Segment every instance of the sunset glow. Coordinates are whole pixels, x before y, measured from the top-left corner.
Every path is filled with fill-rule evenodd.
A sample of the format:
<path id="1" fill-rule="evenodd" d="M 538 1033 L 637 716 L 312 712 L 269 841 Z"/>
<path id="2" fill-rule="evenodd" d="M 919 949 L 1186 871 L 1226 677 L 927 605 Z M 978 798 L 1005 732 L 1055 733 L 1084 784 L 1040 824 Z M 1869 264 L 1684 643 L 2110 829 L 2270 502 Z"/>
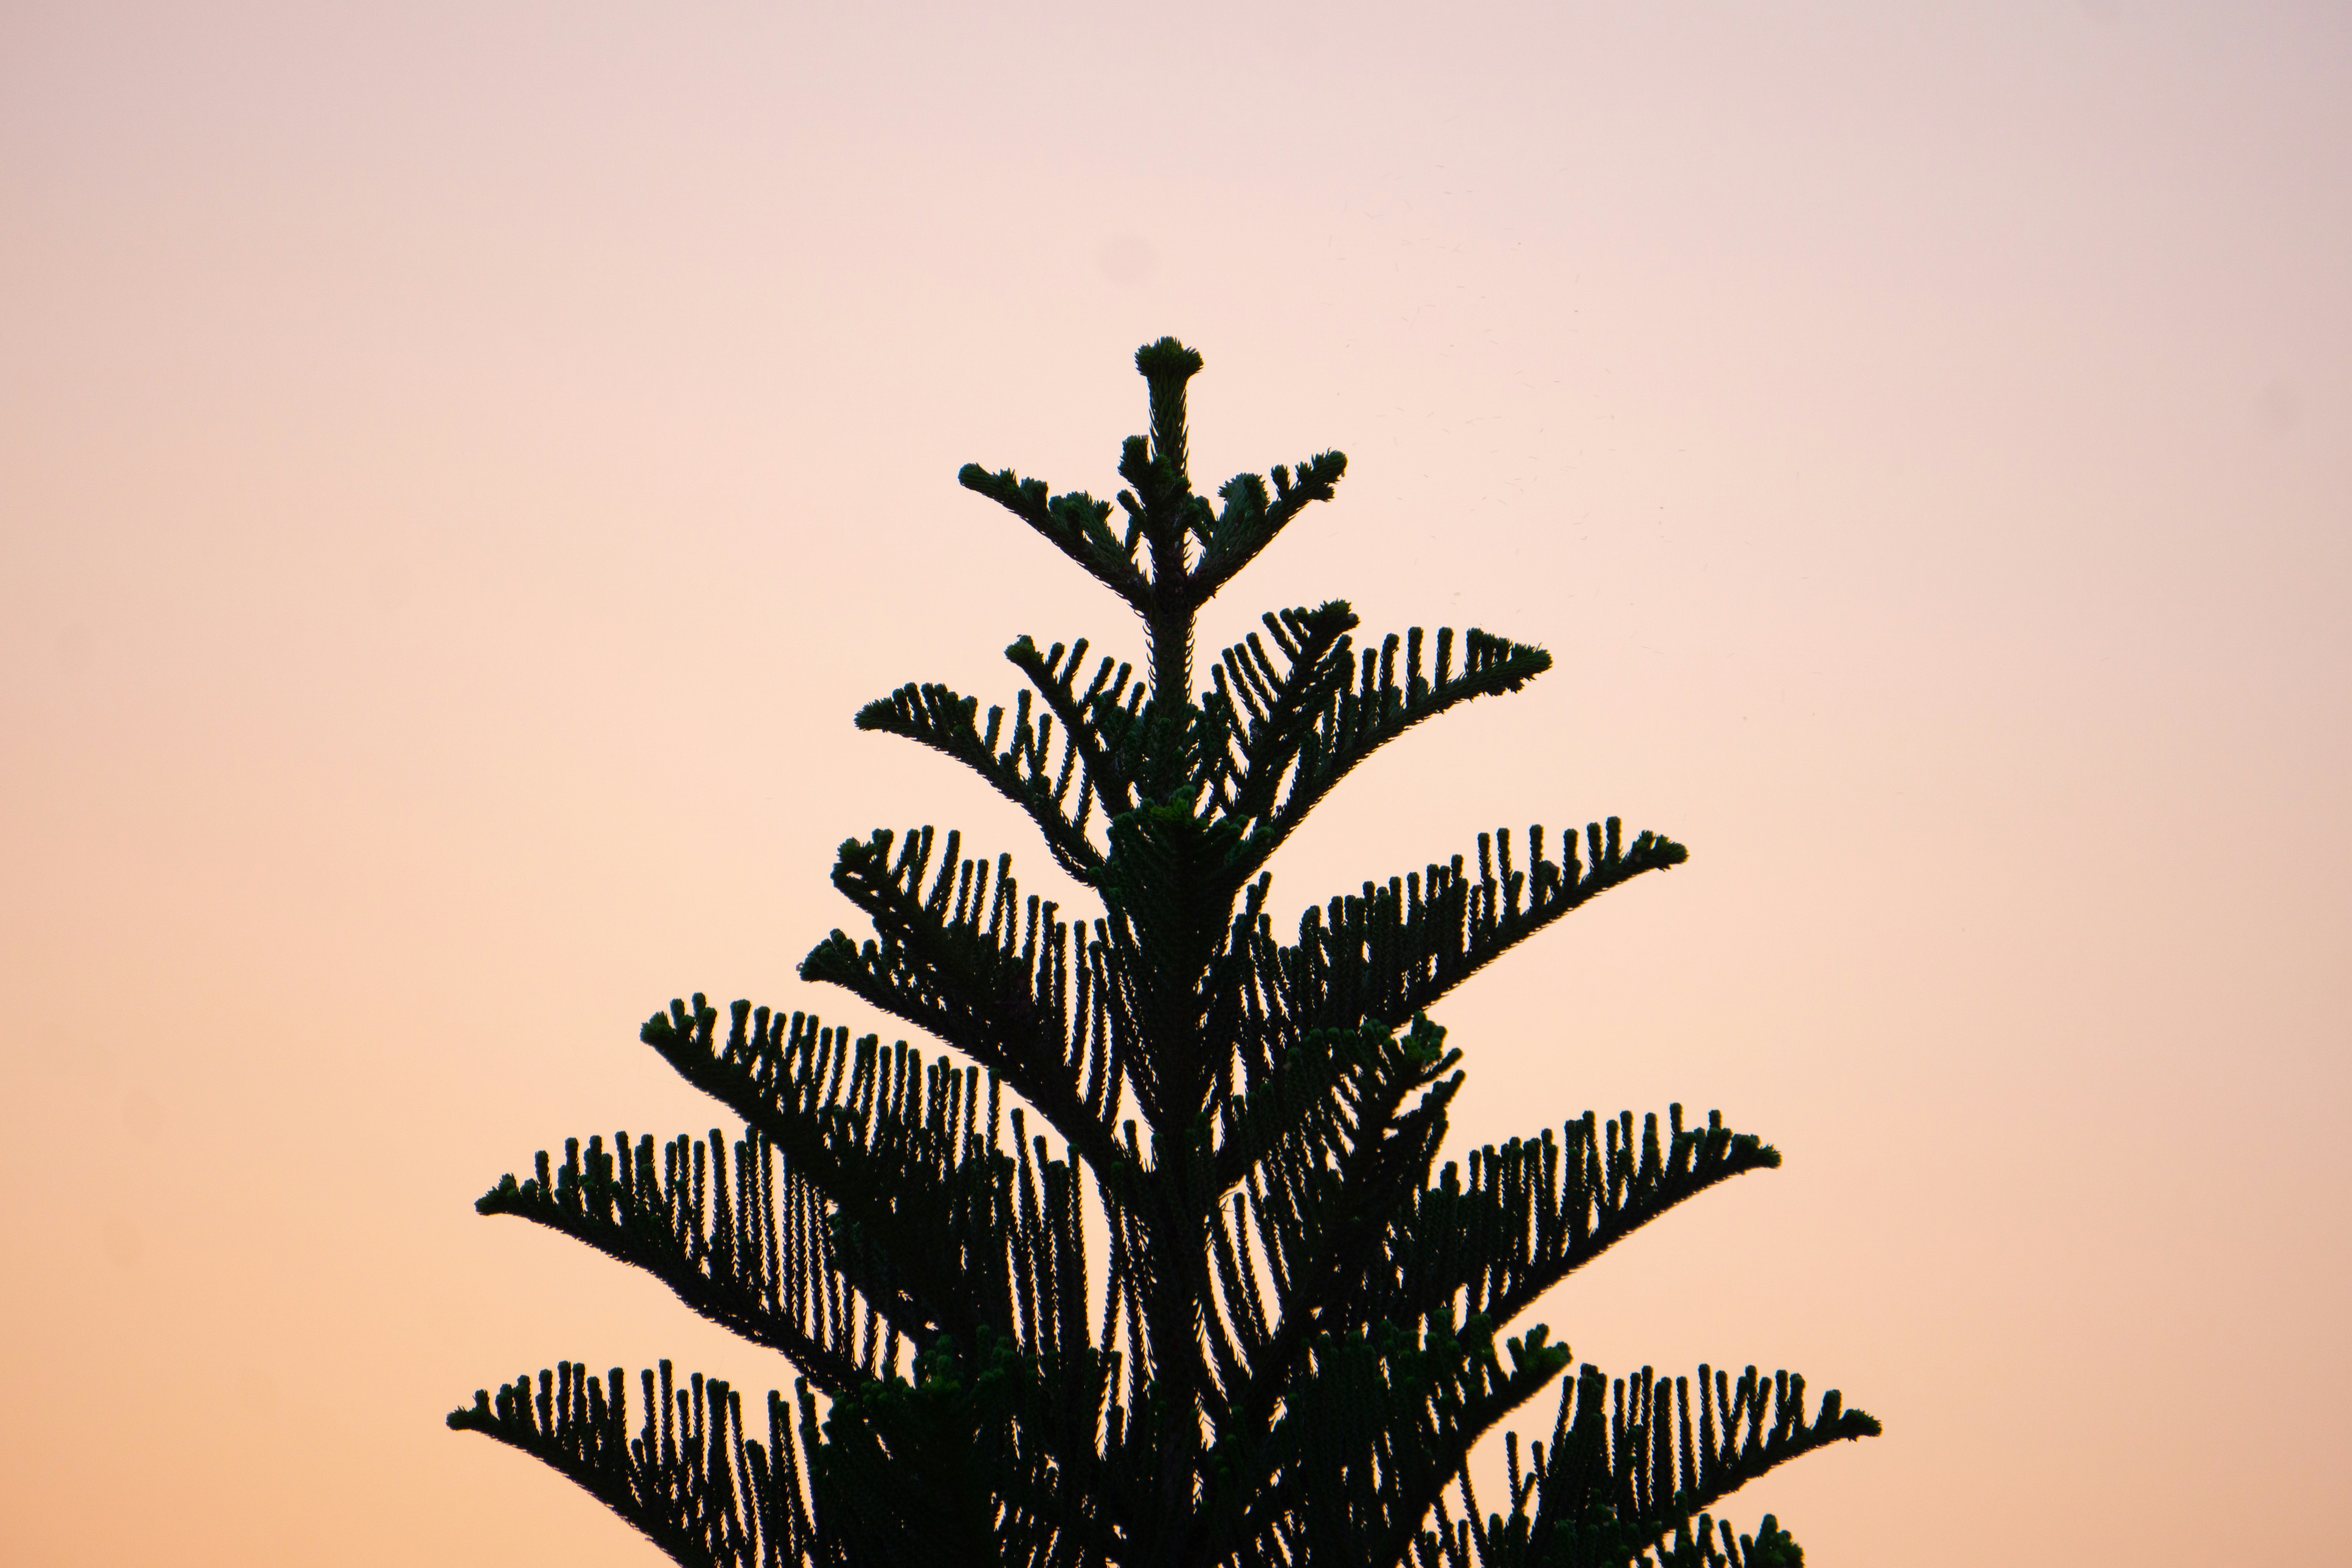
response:
<path id="1" fill-rule="evenodd" d="M 471 1205 L 502 1173 L 588 1132 L 703 1133 L 726 1120 L 636 1042 L 640 1020 L 697 990 L 894 1032 L 793 966 L 852 911 L 825 882 L 843 838 L 932 822 L 1058 886 L 1028 824 L 944 760 L 850 725 L 861 703 L 916 679 L 1009 698 L 1017 635 L 1139 651 L 1131 616 L 955 478 L 969 460 L 1110 494 L 1119 440 L 1144 424 L 1135 345 L 1173 332 L 1207 356 L 1190 395 L 1196 478 L 1346 451 L 1348 481 L 1204 617 L 1219 645 L 1274 608 L 1348 598 L 1370 632 L 1475 626 L 1549 648 L 1557 667 L 1523 694 L 1445 716 L 1353 777 L 1273 865 L 1278 925 L 1312 902 L 1467 851 L 1480 831 L 1619 816 L 1689 845 L 1690 863 L 1611 894 L 1476 979 L 1439 1015 L 1469 1070 L 1452 1137 L 1464 1149 L 1596 1111 L 1714 1107 L 1787 1155 L 1635 1238 L 1546 1300 L 1552 1333 L 1602 1367 L 1793 1366 L 1885 1420 L 1885 1436 L 1807 1458 L 1734 1499 L 1741 1529 L 1776 1512 L 1820 1567 L 2336 1562 L 2352 1383 L 2352 1179 L 2331 1121 L 2352 1089 L 2352 11 L 2080 2 L 2033 6 L 834 7 L 11 5 L 0 24 L 0 1086 L 15 1137 L 0 1356 L 16 1408 L 0 1438 L 0 1561 L 12 1565 L 656 1564 L 659 1554 L 552 1473 L 441 1421 L 474 1391 L 563 1359 L 699 1367 L 764 1392 L 791 1369 L 696 1319 L 649 1279 Z"/>

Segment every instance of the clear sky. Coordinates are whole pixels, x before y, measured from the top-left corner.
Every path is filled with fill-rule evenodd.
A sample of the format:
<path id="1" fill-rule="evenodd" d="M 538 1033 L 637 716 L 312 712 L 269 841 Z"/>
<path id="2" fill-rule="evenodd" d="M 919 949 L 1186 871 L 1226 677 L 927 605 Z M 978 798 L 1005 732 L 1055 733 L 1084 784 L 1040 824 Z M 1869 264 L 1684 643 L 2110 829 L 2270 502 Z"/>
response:
<path id="1" fill-rule="evenodd" d="M 1886 1437 L 1805 1460 L 1737 1500 L 1737 1521 L 1777 1509 L 1821 1566 L 2342 1562 L 2352 1284 L 2345 1115 L 2352 1019 L 2352 11 L 2333 4 L 995 6 L 14 4 L 0 16 L 0 1093 L 14 1170 L 0 1197 L 0 1559 L 11 1564 L 649 1564 L 656 1555 L 566 1482 L 440 1419 L 476 1388 L 565 1357 L 635 1366 L 667 1354 L 758 1389 L 785 1375 L 617 1264 L 469 1204 L 566 1134 L 707 1129 L 720 1118 L 635 1044 L 638 1020 L 694 989 L 883 1023 L 793 978 L 798 957 L 850 912 L 824 882 L 832 845 L 878 826 L 950 825 L 1048 879 L 1017 819 L 946 762 L 849 726 L 857 703 L 914 678 L 1009 696 L 1011 638 L 1138 640 L 1112 600 L 953 479 L 968 459 L 1103 490 L 1144 406 L 1130 353 L 1163 332 L 1195 344 L 1193 471 L 1207 479 L 1342 447 L 1349 478 L 1216 607 L 1220 637 L 1274 606 L 1349 597 L 1373 629 L 1475 624 L 1553 650 L 1552 676 L 1415 733 L 1357 778 L 1276 867 L 1286 909 L 1471 848 L 1478 829 L 1620 814 L 1690 843 L 1690 865 L 1611 896 L 1469 986 L 1441 1016 L 1470 1064 L 1454 1145 L 1675 1099 L 1767 1135 L 1788 1163 L 1675 1212 L 1544 1304 L 1553 1331 L 1602 1366 L 1786 1365 L 1882 1416 Z"/>

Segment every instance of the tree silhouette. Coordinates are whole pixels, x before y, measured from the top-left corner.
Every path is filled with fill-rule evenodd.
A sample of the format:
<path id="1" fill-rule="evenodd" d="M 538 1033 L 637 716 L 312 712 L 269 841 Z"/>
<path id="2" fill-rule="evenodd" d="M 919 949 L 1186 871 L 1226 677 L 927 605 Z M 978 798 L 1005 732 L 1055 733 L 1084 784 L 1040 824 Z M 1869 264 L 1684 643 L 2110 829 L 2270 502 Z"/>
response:
<path id="1" fill-rule="evenodd" d="M 728 1383 L 653 1371 L 597 1375 L 571 1362 L 488 1393 L 448 1418 L 541 1458 L 687 1564 L 1368 1565 L 1787 1565 L 1802 1555 L 1770 1517 L 1748 1538 L 1704 1511 L 1783 1459 L 1879 1426 L 1785 1373 L 1608 1378 L 1532 1326 L 1496 1338 L 1574 1269 L 1689 1195 L 1780 1156 L 1717 1117 L 1583 1118 L 1437 1166 L 1461 1059 L 1426 1011 L 1482 965 L 1607 889 L 1686 858 L 1682 845 L 1609 820 L 1561 837 L 1480 835 L 1476 850 L 1307 909 L 1286 942 L 1268 910 L 1267 860 L 1349 770 L 1413 725 L 1475 698 L 1515 691 L 1550 666 L 1545 651 L 1475 630 L 1358 641 L 1347 603 L 1277 612 L 1193 682 L 1193 622 L 1202 606 L 1345 472 L 1337 451 L 1194 494 L 1187 469 L 1185 395 L 1201 356 L 1167 338 L 1139 350 L 1151 430 L 1125 442 L 1117 504 L 967 466 L 961 483 L 1011 510 L 1127 603 L 1145 626 L 1144 671 L 1077 643 L 1006 650 L 1028 683 L 1008 712 L 938 685 L 909 685 L 862 710 L 858 727 L 908 737 L 967 764 L 1034 821 L 1055 861 L 1100 902 L 1087 917 L 1019 893 L 1011 868 L 926 828 L 843 844 L 832 880 L 872 924 L 864 942 L 836 930 L 800 966 L 949 1047 L 938 1058 L 797 1013 L 673 1002 L 641 1035 L 682 1077 L 741 1118 L 740 1136 L 574 1140 L 477 1205 L 538 1222 L 656 1276 L 694 1310 L 792 1363 L 795 1393 L 751 1414 Z M 1475 1442 L 1557 1378 L 1562 1389 L 1548 1441 L 1506 1440 L 1507 1497 L 1484 1517 L 1465 1461 Z"/>

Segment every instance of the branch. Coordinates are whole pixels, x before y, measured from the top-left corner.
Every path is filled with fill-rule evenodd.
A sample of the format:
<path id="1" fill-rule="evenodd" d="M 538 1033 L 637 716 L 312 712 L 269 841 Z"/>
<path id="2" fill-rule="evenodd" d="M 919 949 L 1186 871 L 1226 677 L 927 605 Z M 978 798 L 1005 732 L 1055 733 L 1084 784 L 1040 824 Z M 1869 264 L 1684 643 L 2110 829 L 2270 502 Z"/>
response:
<path id="1" fill-rule="evenodd" d="M 781 1396 L 768 1395 L 769 1442 L 764 1446 L 744 1432 L 740 1394 L 722 1381 L 693 1374 L 690 1390 L 674 1386 L 672 1363 L 663 1360 L 658 1370 L 642 1373 L 646 1418 L 636 1438 L 628 1436 L 626 1379 L 621 1368 L 612 1368 L 608 1383 L 569 1361 L 539 1374 L 535 1399 L 529 1374 L 449 1414 L 447 1424 L 454 1430 L 480 1432 L 541 1459 L 595 1496 L 678 1563 L 691 1568 L 769 1568 L 780 1561 L 812 1567 L 835 1563 L 814 1530 L 805 1500 L 791 1425 Z"/>
<path id="2" fill-rule="evenodd" d="M 513 1214 L 556 1229 L 661 1279 L 698 1313 L 793 1357 L 829 1396 L 889 1370 L 902 1332 L 924 1351 L 946 1331 L 971 1344 L 983 1328 L 1013 1342 L 1012 1279 L 1022 1260 L 1012 1161 L 1002 1152 L 997 1085 L 991 1081 L 983 1128 L 978 1070 L 860 1040 L 801 1014 L 786 1019 L 739 1001 L 723 1047 L 714 1034 L 715 1013 L 699 996 L 648 1021 L 644 1037 L 688 1082 L 731 1106 L 748 1123 L 730 1166 L 726 1139 L 714 1130 L 707 1145 L 683 1136 L 666 1147 L 658 1177 L 651 1137 L 631 1147 L 625 1132 L 608 1155 L 600 1138 L 569 1142 L 561 1169 L 540 1153 L 535 1179 L 505 1178 L 477 1205 L 483 1214 Z M 1045 1234 L 1056 1241 L 1077 1222 L 1056 1212 Z"/>
<path id="3" fill-rule="evenodd" d="M 1029 816 L 1038 826 L 1060 865 L 1083 880 L 1099 865 L 1102 856 L 1087 836 L 1086 825 L 1097 790 L 1092 762 L 1099 752 L 1098 741 L 1084 728 L 1066 724 L 1059 769 L 1053 764 L 1053 717 L 1031 718 L 1031 693 L 1020 693 L 1010 744 L 999 752 L 1005 710 L 991 708 L 984 735 L 975 721 L 978 703 L 940 684 L 909 684 L 861 710 L 855 720 L 859 729 L 907 737 L 966 764 Z M 1089 762 L 1075 816 L 1064 809 L 1076 761 L 1083 755 Z"/>
<path id="4" fill-rule="evenodd" d="M 1042 656 L 1030 637 L 1024 636 L 1005 650 L 1005 658 L 1025 674 L 1077 749 L 1088 780 L 1108 815 L 1116 816 L 1134 808 L 1133 784 L 1137 771 L 1138 718 L 1148 699 L 1148 686 L 1131 682 L 1132 667 L 1105 656 L 1084 693 L 1077 691 L 1075 680 L 1089 645 L 1083 637 L 1066 648 L 1058 642 Z"/>
<path id="5" fill-rule="evenodd" d="M 1419 1329 L 1383 1323 L 1318 1340 L 1312 1365 L 1286 1394 L 1285 1415 L 1267 1444 L 1279 1478 L 1244 1519 L 1242 1539 L 1276 1542 L 1295 1560 L 1399 1563 L 1444 1487 L 1459 1473 L 1476 1438 L 1553 1379 L 1570 1362 L 1566 1349 L 1550 1345 L 1539 1329 L 1507 1343 L 1508 1368 L 1496 1353 L 1490 1323 L 1475 1317 L 1459 1326 L 1442 1313 Z"/>
<path id="6" fill-rule="evenodd" d="M 1282 660 L 1279 668 L 1256 633 L 1223 652 L 1211 672 L 1213 689 L 1203 700 L 1206 730 L 1202 749 L 1202 782 L 1223 814 L 1246 824 L 1271 812 L 1285 773 L 1336 695 L 1352 678 L 1354 664 L 1347 635 L 1360 623 L 1346 601 L 1331 601 L 1313 610 L 1295 609 L 1261 617 Z"/>
<path id="7" fill-rule="evenodd" d="M 1360 896 L 1331 899 L 1327 910 L 1310 906 L 1302 915 L 1297 944 L 1276 947 L 1265 920 L 1252 936 L 1253 961 L 1235 982 L 1255 986 L 1259 1010 L 1296 1036 L 1315 1028 L 1346 1028 L 1368 1020 L 1396 1022 L 1426 1010 L 1494 958 L 1596 896 L 1648 871 L 1670 868 L 1688 859 L 1685 847 L 1649 831 L 1624 844 L 1619 818 L 1586 827 L 1591 867 L 1580 863 L 1574 835 L 1563 835 L 1562 864 L 1544 859 L 1544 830 L 1529 829 L 1530 867 L 1516 868 L 1509 830 L 1479 836 L 1478 879 L 1469 880 L 1462 857 L 1381 886 L 1367 881 Z"/>
<path id="8" fill-rule="evenodd" d="M 1235 1416 L 1226 1436 L 1249 1441 L 1268 1429 L 1278 1405 L 1293 1396 L 1303 1357 L 1318 1339 L 1386 1321 L 1355 1310 L 1374 1278 L 1386 1267 L 1386 1217 L 1428 1173 L 1446 1125 L 1445 1111 L 1463 1077 L 1443 1077 L 1460 1057 L 1443 1048 L 1444 1032 L 1422 1019 L 1401 1039 L 1383 1030 L 1364 1030 L 1354 1042 L 1328 1042 L 1346 1062 L 1330 1116 L 1287 1116 L 1276 1106 L 1267 1120 L 1283 1133 L 1280 1142 L 1255 1151 L 1229 1142 L 1217 1162 L 1225 1171 L 1245 1166 L 1252 1180 L 1236 1217 L 1254 1217 L 1278 1310 L 1277 1321 L 1248 1359 L 1247 1382 L 1231 1396 Z M 1245 1104 L 1235 1128 L 1246 1139 L 1253 1120 Z M 1237 1318 L 1248 1310 L 1242 1302 L 1228 1302 Z M 1418 1090 L 1422 1098 L 1407 1111 L 1403 1102 Z"/>
<path id="9" fill-rule="evenodd" d="M 1613 1383 L 1590 1364 L 1564 1389 L 1549 1449 L 1534 1445 L 1530 1472 L 1519 1478 L 1514 1441 L 1511 1512 L 1489 1522 L 1464 1520 L 1484 1562 L 1503 1568 L 1542 1563 L 1571 1568 L 1617 1568 L 1660 1548 L 1672 1568 L 1709 1562 L 1712 1545 L 1694 1551 L 1694 1524 L 1705 1529 L 1704 1510 L 1766 1471 L 1818 1447 L 1878 1435 L 1881 1424 L 1862 1411 L 1845 1409 L 1836 1390 L 1824 1395 L 1815 1415 L 1807 1419 L 1804 1379 L 1783 1372 L 1762 1379 L 1752 1365 L 1735 1382 L 1727 1373 L 1698 1368 L 1696 1434 L 1689 1378 L 1660 1379 L 1649 1369 Z M 1727 1555 L 1745 1568 L 1779 1568 L 1797 1561 L 1786 1538 L 1769 1521 L 1761 1534 Z M 1430 1498 L 1441 1529 L 1451 1534 L 1457 1529 L 1439 1496 Z"/>
<path id="10" fill-rule="evenodd" d="M 653 1138 L 644 1137 L 633 1152 L 626 1132 L 615 1134 L 616 1159 L 597 1135 L 583 1152 L 577 1138 L 567 1141 L 563 1165 L 552 1169 L 546 1151 L 538 1153 L 536 1179 L 508 1176 L 477 1203 L 478 1213 L 524 1217 L 656 1276 L 700 1316 L 788 1357 L 831 1395 L 878 1373 L 884 1347 L 877 1328 L 889 1322 L 888 1351 L 894 1355 L 901 1325 L 929 1329 L 931 1314 L 870 1276 L 858 1281 L 831 1255 L 828 1204 L 789 1160 L 780 1191 L 771 1151 L 754 1129 L 734 1145 L 737 1180 L 729 1190 L 725 1138 L 714 1129 L 707 1146 L 684 1135 L 662 1147 L 663 1180 L 656 1177 Z"/>
<path id="11" fill-rule="evenodd" d="M 894 835 L 886 830 L 840 847 L 834 884 L 872 920 L 877 937 L 860 945 L 837 930 L 803 960 L 802 979 L 836 984 L 968 1055 L 1010 1085 L 1097 1170 L 1115 1171 L 1125 1163 L 1112 1136 L 1125 1065 L 1115 1049 L 1104 959 L 1084 946 L 1084 931 L 1056 919 L 1056 905 L 1020 900 L 1005 856 L 996 864 L 993 892 L 986 862 L 957 859 L 960 835 L 949 833 L 936 879 L 927 895 L 922 888 L 936 841 L 929 827 L 908 834 L 894 863 Z"/>
<path id="12" fill-rule="evenodd" d="M 1402 641 L 1407 656 L 1403 681 L 1397 679 L 1398 637 L 1388 636 L 1378 652 L 1363 651 L 1359 679 L 1351 688 L 1349 677 L 1359 672 L 1341 667 L 1350 649 L 1343 643 L 1325 656 L 1335 667 L 1327 678 L 1318 675 L 1315 687 L 1320 704 L 1308 726 L 1270 731 L 1262 749 L 1255 740 L 1243 742 L 1246 769 L 1234 798 L 1247 804 L 1254 821 L 1234 872 L 1245 881 L 1319 801 L 1361 761 L 1416 723 L 1479 696 L 1515 691 L 1551 667 L 1548 652 L 1471 629 L 1464 638 L 1464 667 L 1458 675 L 1452 670 L 1453 629 L 1440 628 L 1433 674 L 1422 673 L 1422 630 L 1412 627 Z M 1240 676 L 1250 661 L 1228 660 L 1218 674 L 1219 695 L 1225 691 L 1223 675 Z"/>
<path id="13" fill-rule="evenodd" d="M 1203 605 L 1228 581 L 1253 560 L 1308 504 L 1332 499 L 1337 482 L 1344 475 L 1347 460 L 1343 453 L 1328 450 L 1300 465 L 1295 482 L 1288 469 L 1278 465 L 1271 471 L 1276 495 L 1269 506 L 1263 480 L 1255 474 L 1240 474 L 1219 489 L 1224 507 L 1206 531 L 1204 554 L 1190 574 L 1191 604 Z"/>
<path id="14" fill-rule="evenodd" d="M 1132 551 L 1106 526 L 1110 506 L 1079 490 L 1049 499 L 1044 480 L 1023 479 L 1012 468 L 992 473 L 976 464 L 968 464 L 959 472 L 959 482 L 965 488 L 992 500 L 1021 519 L 1141 613 L 1148 613 L 1152 604 L 1151 588 L 1134 561 Z"/>
<path id="15" fill-rule="evenodd" d="M 1638 1151 L 1632 1112 L 1597 1126 L 1591 1112 L 1564 1127 L 1565 1149 L 1551 1133 L 1475 1151 L 1469 1155 L 1467 1189 L 1454 1163 L 1397 1215 L 1388 1232 L 1387 1267 L 1378 1271 L 1364 1310 L 1368 1321 L 1412 1319 L 1461 1298 L 1465 1310 L 1506 1324 L 1566 1276 L 1676 1205 L 1726 1180 L 1753 1170 L 1779 1168 L 1782 1156 L 1754 1135 L 1732 1133 L 1712 1111 L 1704 1129 L 1684 1127 L 1681 1105 L 1668 1109 L 1668 1141 L 1662 1148 L 1658 1116 L 1645 1116 Z"/>

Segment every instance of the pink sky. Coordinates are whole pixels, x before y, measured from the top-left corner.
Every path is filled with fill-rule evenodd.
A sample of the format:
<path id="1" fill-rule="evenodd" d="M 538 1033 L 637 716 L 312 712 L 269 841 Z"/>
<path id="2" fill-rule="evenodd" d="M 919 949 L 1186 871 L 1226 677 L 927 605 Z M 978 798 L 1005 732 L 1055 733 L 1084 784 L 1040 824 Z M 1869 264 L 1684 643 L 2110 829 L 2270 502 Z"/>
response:
<path id="1" fill-rule="evenodd" d="M 650 1564 L 659 1556 L 567 1482 L 440 1419 L 476 1388 L 564 1358 L 636 1365 L 667 1355 L 761 1389 L 789 1375 L 622 1268 L 470 1202 L 567 1134 L 705 1130 L 722 1120 L 635 1043 L 647 1012 L 697 988 L 885 1026 L 793 967 L 849 910 L 824 883 L 832 845 L 877 826 L 936 822 L 1051 880 L 1019 820 L 950 763 L 849 726 L 857 704 L 912 678 L 1008 696 L 1013 636 L 1138 642 L 1122 609 L 953 478 L 971 459 L 1102 490 L 1144 407 L 1131 350 L 1175 332 L 1208 356 L 1192 397 L 1196 477 L 1347 450 L 1348 481 L 1216 606 L 1220 638 L 1272 607 L 1348 596 L 1372 630 L 1473 624 L 1551 648 L 1554 675 L 1401 742 L 1275 865 L 1285 909 L 1470 848 L 1479 829 L 1618 814 L 1689 842 L 1691 864 L 1608 898 L 1469 986 L 1440 1016 L 1469 1059 L 1455 1146 L 1677 1099 L 1767 1135 L 1789 1161 L 1666 1217 L 1544 1304 L 1553 1332 L 1603 1366 L 1788 1365 L 1885 1419 L 1885 1438 L 1804 1460 L 1734 1500 L 1741 1527 L 1776 1510 L 1820 1566 L 2338 1562 L 2352 1368 L 2345 1110 L 2352 1005 L 2352 15 L 2340 6 L 1616 5 L 1508 8 L 542 6 L 8 5 L 0 22 L 0 1087 L 17 1169 L 1 1199 L 1 1560 L 12 1564 Z"/>

